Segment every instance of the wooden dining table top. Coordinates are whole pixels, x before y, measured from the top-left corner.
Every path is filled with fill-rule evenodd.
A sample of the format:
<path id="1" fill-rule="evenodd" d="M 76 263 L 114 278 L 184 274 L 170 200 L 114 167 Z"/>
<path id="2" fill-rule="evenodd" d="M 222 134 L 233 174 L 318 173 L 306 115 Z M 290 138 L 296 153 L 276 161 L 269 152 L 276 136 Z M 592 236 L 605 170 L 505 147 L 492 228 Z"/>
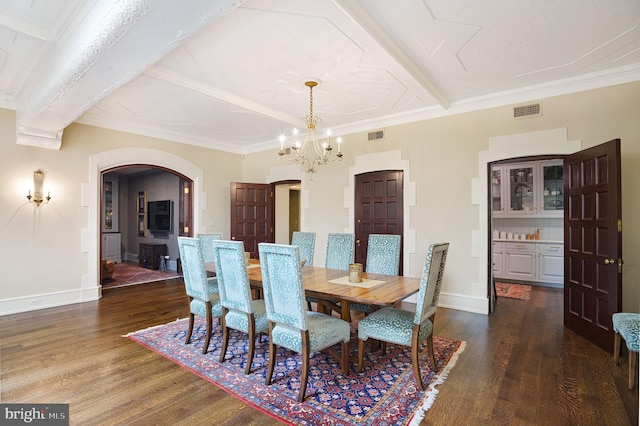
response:
<path id="1" fill-rule="evenodd" d="M 349 271 L 330 269 L 312 266 L 303 266 L 302 271 L 302 277 L 306 295 L 325 300 L 342 302 L 343 309 L 342 316 L 348 318 L 348 302 L 356 302 L 381 306 L 392 306 L 419 291 L 421 278 L 411 277 L 366 273 L 362 273 L 363 280 L 375 280 L 375 283 L 367 287 L 361 286 L 356 283 L 350 283 L 344 278 L 349 276 Z M 262 288 L 262 275 L 258 260 L 252 259 L 247 271 L 252 287 Z M 348 283 L 344 284 L 329 282 L 338 279 L 342 279 Z M 215 271 L 212 264 L 207 264 L 206 269 L 211 272 Z"/>

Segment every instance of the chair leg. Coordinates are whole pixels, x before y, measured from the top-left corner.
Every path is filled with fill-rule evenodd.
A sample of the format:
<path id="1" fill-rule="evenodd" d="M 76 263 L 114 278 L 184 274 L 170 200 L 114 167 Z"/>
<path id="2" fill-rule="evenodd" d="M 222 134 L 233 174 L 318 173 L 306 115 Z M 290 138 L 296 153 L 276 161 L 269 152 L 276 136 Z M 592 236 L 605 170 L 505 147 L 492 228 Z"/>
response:
<path id="1" fill-rule="evenodd" d="M 427 338 L 427 343 L 429 355 L 430 365 L 435 374 L 436 370 L 437 372 L 437 366 L 436 366 L 434 350 L 433 345 L 433 334 Z"/>
<path id="2" fill-rule="evenodd" d="M 194 317 L 195 317 L 193 313 L 190 313 L 189 318 L 189 323 L 185 344 L 189 344 L 192 334 L 194 326 Z"/>
<path id="3" fill-rule="evenodd" d="M 275 345 L 272 338 L 271 339 L 272 333 L 273 323 L 269 320 L 269 355 L 268 368 L 266 376 L 265 384 L 270 386 L 275 363 L 276 350 Z"/>
<path id="4" fill-rule="evenodd" d="M 344 375 L 348 375 L 349 371 L 349 342 L 342 342 L 341 345 L 341 357 L 342 371 Z"/>
<path id="5" fill-rule="evenodd" d="M 249 345 L 247 357 L 246 364 L 244 372 L 246 376 L 250 373 L 253 359 L 254 355 L 255 345 L 255 318 L 253 314 L 248 314 L 248 333 Z"/>
<path id="6" fill-rule="evenodd" d="M 222 307 L 222 331 L 223 329 L 222 344 L 221 351 L 219 361 L 221 363 L 223 362 L 225 357 L 228 346 L 229 335 L 229 331 L 226 325 L 225 317 L 226 313 L 226 309 Z"/>
<path id="7" fill-rule="evenodd" d="M 419 362 L 419 337 L 420 325 L 414 324 L 412 335 L 411 349 L 412 355 L 412 363 L 414 375 L 415 376 L 418 387 L 422 391 L 426 390 L 421 377 Z"/>
<path id="8" fill-rule="evenodd" d="M 628 385 L 629 390 L 633 390 L 634 388 L 635 379 L 636 375 L 636 370 L 637 358 L 638 352 L 632 351 L 630 349 L 629 354 L 629 387 Z"/>
<path id="9" fill-rule="evenodd" d="M 310 345 L 308 329 L 303 331 L 301 331 L 302 341 L 302 359 L 303 363 L 302 370 L 300 378 L 300 388 L 298 398 L 298 402 L 303 402 L 305 397 L 306 390 L 308 379 L 309 368 L 310 360 Z"/>
<path id="10" fill-rule="evenodd" d="M 621 336 L 619 333 L 615 333 L 614 336 L 614 347 L 613 351 L 614 361 L 614 365 L 618 365 L 619 363 L 620 352 L 621 346 Z"/>
<path id="11" fill-rule="evenodd" d="M 364 340 L 360 339 L 358 339 L 358 355 L 357 368 L 357 372 L 360 373 L 362 372 L 363 362 L 364 344 Z"/>
<path id="12" fill-rule="evenodd" d="M 212 310 L 211 302 L 207 302 L 206 304 L 207 314 L 206 318 L 207 322 L 206 336 L 202 353 L 205 354 L 207 353 L 209 344 L 211 339 L 213 323 Z"/>

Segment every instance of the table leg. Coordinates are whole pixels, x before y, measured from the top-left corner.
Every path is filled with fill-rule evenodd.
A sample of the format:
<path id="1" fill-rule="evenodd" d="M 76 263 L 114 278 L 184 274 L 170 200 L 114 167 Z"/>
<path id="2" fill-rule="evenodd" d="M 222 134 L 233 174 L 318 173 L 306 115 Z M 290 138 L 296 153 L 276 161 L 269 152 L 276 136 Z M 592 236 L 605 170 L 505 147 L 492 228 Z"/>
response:
<path id="1" fill-rule="evenodd" d="M 340 306 L 341 304 L 341 318 L 345 321 L 349 323 L 351 322 L 350 313 L 350 302 L 347 300 L 341 299 Z"/>

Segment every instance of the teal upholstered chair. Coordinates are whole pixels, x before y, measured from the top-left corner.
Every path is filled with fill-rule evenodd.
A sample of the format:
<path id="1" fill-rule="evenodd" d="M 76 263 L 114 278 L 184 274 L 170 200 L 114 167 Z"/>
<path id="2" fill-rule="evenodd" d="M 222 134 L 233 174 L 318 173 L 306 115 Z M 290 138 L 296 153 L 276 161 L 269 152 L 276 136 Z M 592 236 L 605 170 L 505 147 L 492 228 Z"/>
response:
<path id="1" fill-rule="evenodd" d="M 316 234 L 312 232 L 303 232 L 293 231 L 291 245 L 299 247 L 301 262 L 308 266 L 313 266 L 313 262 Z M 306 297 L 308 309 L 312 311 L 311 302 L 317 302 L 316 298 L 310 297 Z"/>
<path id="2" fill-rule="evenodd" d="M 256 333 L 267 332 L 268 324 L 264 300 L 252 300 L 250 285 L 244 254 L 244 244 L 240 241 L 227 241 L 219 240 L 212 243 L 213 254 L 215 263 L 222 308 L 223 341 L 220 356 L 220 362 L 224 362 L 229 340 L 229 329 L 234 329 L 248 334 L 248 340 L 249 346 L 244 374 L 250 374 L 255 348 L 255 341 Z"/>
<path id="3" fill-rule="evenodd" d="M 334 269 L 348 271 L 350 264 L 354 262 L 355 238 L 355 234 L 351 233 L 328 233 L 325 263 L 325 268 L 330 269 Z M 338 301 L 318 300 L 318 310 L 334 310 L 340 314 L 341 310 Z"/>
<path id="4" fill-rule="evenodd" d="M 211 242 L 223 239 L 221 233 L 210 233 L 208 234 L 198 234 L 198 237 L 202 243 L 204 258 L 205 263 L 214 262 L 213 247 Z"/>
<path id="5" fill-rule="evenodd" d="M 207 279 L 204 262 L 204 255 L 201 242 L 198 238 L 184 237 L 178 237 L 178 245 L 180 254 L 182 261 L 183 277 L 190 307 L 189 326 L 185 342 L 185 345 L 189 343 L 192 335 L 195 317 L 198 316 L 206 318 L 207 324 L 206 336 L 203 351 L 203 355 L 207 353 L 211 337 L 213 325 L 213 318 L 220 318 L 222 314 L 220 299 L 217 289 L 217 282 L 214 277 L 211 281 Z M 213 284 L 211 283 L 215 281 L 215 290 Z"/>
<path id="6" fill-rule="evenodd" d="M 340 360 L 343 374 L 348 374 L 348 364 L 350 325 L 345 321 L 322 313 L 307 311 L 301 271 L 299 248 L 295 246 L 282 245 L 269 243 L 259 243 L 259 252 L 267 315 L 269 322 L 269 363 L 265 384 L 270 385 L 275 364 L 276 346 L 280 346 L 301 354 L 303 362 L 298 399 L 301 403 L 305 397 L 311 353 L 326 350 Z M 342 345 L 340 357 L 331 347 L 339 343 Z"/>
<path id="7" fill-rule="evenodd" d="M 315 242 L 316 234 L 313 232 L 303 232 L 293 231 L 291 245 L 299 247 L 300 251 L 300 256 L 301 260 L 305 260 L 305 265 L 311 266 L 313 265 Z"/>
<path id="8" fill-rule="evenodd" d="M 212 243 L 213 241 L 222 240 L 222 233 L 210 233 L 208 234 L 198 234 L 198 237 L 202 243 L 204 258 L 205 263 L 210 263 L 214 262 Z M 207 272 L 208 277 L 214 277 L 216 274 L 213 272 Z"/>
<path id="9" fill-rule="evenodd" d="M 364 341 L 371 338 L 386 342 L 412 347 L 412 364 L 415 377 L 420 390 L 426 390 L 421 377 L 418 361 L 420 344 L 426 339 L 429 353 L 429 359 L 432 369 L 436 369 L 433 347 L 433 321 L 438 301 L 449 244 L 445 243 L 432 244 L 428 250 L 419 290 L 415 313 L 392 307 L 385 307 L 370 314 L 361 320 L 358 325 L 359 350 L 357 372 L 362 372 Z"/>
<path id="10" fill-rule="evenodd" d="M 621 343 L 621 339 L 625 340 L 629 353 L 629 390 L 633 390 L 636 376 L 635 372 L 638 353 L 640 350 L 640 314 L 636 313 L 615 313 L 612 315 L 613 329 L 615 333 L 614 344 L 614 362 L 617 366 L 619 362 Z"/>
<path id="11" fill-rule="evenodd" d="M 351 233 L 329 233 L 328 235 L 326 253 L 325 268 L 329 269 L 348 270 L 350 264 L 354 262 L 355 235 Z"/>
<path id="12" fill-rule="evenodd" d="M 368 238 L 366 265 L 365 263 L 366 272 L 389 275 L 398 275 L 399 271 L 399 264 L 401 239 L 400 235 L 382 234 L 370 234 Z M 372 305 L 352 302 L 350 305 L 350 309 L 367 313 L 373 312 L 374 308 Z"/>
<path id="13" fill-rule="evenodd" d="M 400 235 L 382 234 L 369 234 L 367 248 L 366 266 L 365 266 L 366 272 L 389 275 L 398 275 L 399 269 L 400 247 L 401 239 Z"/>

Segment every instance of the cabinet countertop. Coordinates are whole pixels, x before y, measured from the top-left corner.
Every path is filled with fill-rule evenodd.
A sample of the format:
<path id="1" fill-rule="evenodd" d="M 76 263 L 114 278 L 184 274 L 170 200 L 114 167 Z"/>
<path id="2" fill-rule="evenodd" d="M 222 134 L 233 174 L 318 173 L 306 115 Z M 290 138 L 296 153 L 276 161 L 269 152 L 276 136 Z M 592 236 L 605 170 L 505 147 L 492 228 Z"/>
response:
<path id="1" fill-rule="evenodd" d="M 507 242 L 528 243 L 536 243 L 557 244 L 564 244 L 564 242 L 563 241 L 553 240 L 542 240 L 544 239 L 536 240 L 506 239 L 493 239 L 493 242 Z"/>

